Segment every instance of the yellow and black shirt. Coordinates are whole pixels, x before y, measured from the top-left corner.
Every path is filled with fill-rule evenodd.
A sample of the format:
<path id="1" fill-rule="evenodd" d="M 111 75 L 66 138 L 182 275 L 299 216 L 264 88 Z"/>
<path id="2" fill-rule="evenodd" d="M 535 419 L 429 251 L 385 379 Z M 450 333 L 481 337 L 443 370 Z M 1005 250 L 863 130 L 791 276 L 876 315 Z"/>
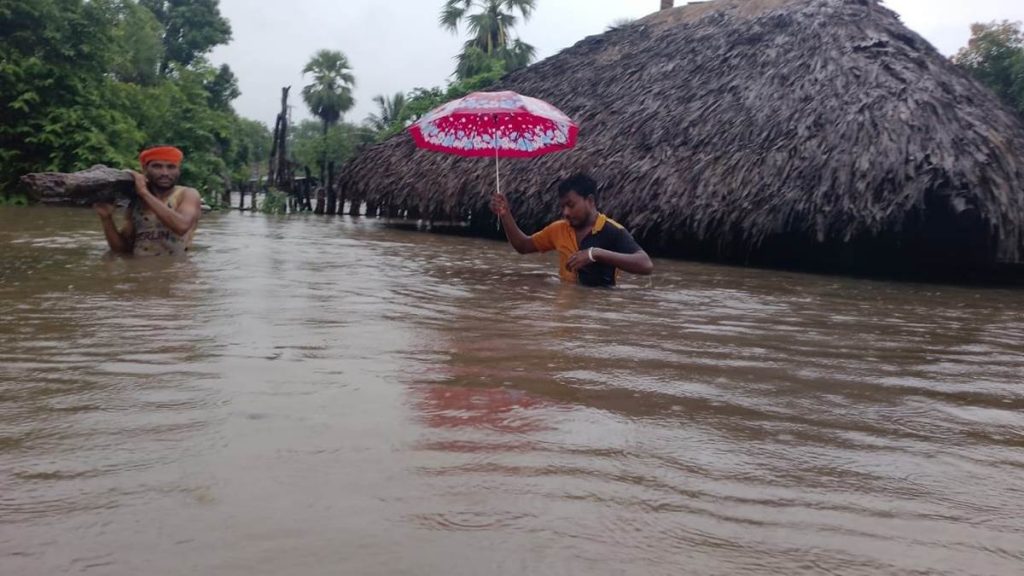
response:
<path id="1" fill-rule="evenodd" d="M 542 252 L 557 250 L 560 258 L 560 276 L 563 281 L 574 282 L 588 286 L 615 286 L 617 269 L 613 266 L 598 262 L 589 264 L 573 274 L 567 267 L 568 260 L 575 252 L 593 247 L 628 254 L 639 252 L 641 248 L 626 229 L 621 225 L 603 214 L 599 214 L 589 234 L 578 244 L 575 231 L 567 220 L 558 220 L 531 236 L 536 248 Z"/>

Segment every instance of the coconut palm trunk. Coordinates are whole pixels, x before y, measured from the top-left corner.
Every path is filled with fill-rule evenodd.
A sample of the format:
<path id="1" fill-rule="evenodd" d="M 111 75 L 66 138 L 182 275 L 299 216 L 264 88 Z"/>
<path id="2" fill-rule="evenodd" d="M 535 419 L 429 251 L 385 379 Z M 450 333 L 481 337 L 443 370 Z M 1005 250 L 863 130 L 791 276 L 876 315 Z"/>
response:
<path id="1" fill-rule="evenodd" d="M 337 200 L 333 183 L 333 166 L 334 162 L 329 160 L 328 153 L 328 138 L 330 126 L 324 122 L 323 133 L 323 152 L 321 162 L 321 181 L 326 190 L 326 202 L 325 213 L 329 215 L 337 214 Z"/>

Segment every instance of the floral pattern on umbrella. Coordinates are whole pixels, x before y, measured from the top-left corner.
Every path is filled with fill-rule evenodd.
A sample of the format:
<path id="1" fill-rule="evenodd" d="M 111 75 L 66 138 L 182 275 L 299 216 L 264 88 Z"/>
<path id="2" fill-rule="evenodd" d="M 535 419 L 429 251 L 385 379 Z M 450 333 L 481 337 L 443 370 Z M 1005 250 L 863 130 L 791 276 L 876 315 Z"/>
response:
<path id="1" fill-rule="evenodd" d="M 570 148 L 575 145 L 578 128 L 564 113 L 544 101 L 507 91 L 503 92 L 477 92 L 438 107 L 425 115 L 409 129 L 418 146 L 425 149 L 472 157 L 494 156 L 505 157 L 531 157 Z"/>

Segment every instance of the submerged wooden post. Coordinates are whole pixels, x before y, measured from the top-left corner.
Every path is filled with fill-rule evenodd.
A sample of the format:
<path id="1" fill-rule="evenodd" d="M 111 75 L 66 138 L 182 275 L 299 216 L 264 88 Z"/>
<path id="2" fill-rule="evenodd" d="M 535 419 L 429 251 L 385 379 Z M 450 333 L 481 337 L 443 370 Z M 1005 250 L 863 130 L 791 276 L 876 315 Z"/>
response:
<path id="1" fill-rule="evenodd" d="M 337 198 L 334 186 L 334 178 L 335 162 L 330 160 L 327 167 L 326 192 L 327 205 L 326 206 L 326 214 L 333 215 L 337 213 Z"/>
<path id="2" fill-rule="evenodd" d="M 287 103 L 290 86 L 282 88 L 281 103 L 281 110 L 278 115 L 275 130 L 268 173 L 268 184 L 282 190 L 286 190 L 291 187 L 286 183 L 290 177 L 287 158 L 287 131 L 288 126 Z"/>
<path id="3" fill-rule="evenodd" d="M 277 117 L 273 134 L 273 140 L 268 161 L 268 170 L 267 177 L 269 181 L 274 182 L 276 177 L 279 137 L 281 129 L 282 117 L 279 113 Z"/>
<path id="4" fill-rule="evenodd" d="M 325 211 L 326 195 L 322 183 L 316 187 L 315 191 L 316 197 L 316 203 L 313 213 L 319 215 L 323 215 Z"/>

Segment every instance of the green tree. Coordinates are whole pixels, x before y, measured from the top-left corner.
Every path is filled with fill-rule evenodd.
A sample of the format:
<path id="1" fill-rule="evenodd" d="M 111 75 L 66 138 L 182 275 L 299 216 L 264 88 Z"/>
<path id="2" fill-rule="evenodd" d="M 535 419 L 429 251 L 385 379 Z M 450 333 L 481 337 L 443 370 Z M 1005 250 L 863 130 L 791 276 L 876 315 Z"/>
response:
<path id="1" fill-rule="evenodd" d="M 489 60 L 490 68 L 485 72 L 465 79 L 453 81 L 444 89 L 437 87 L 429 88 L 414 88 L 405 98 L 405 103 L 400 115 L 383 130 L 375 132 L 376 141 L 382 141 L 400 132 L 405 128 L 407 123 L 418 119 L 424 114 L 446 102 L 462 97 L 472 92 L 483 90 L 497 82 L 505 74 L 504 63 L 497 60 Z"/>
<path id="2" fill-rule="evenodd" d="M 187 67 L 176 63 L 172 74 L 162 76 L 157 73 L 165 43 L 164 26 L 144 7 L 132 0 L 0 0 L 0 189 L 9 192 L 21 174 L 42 171 L 74 171 L 97 163 L 136 168 L 138 151 L 147 144 L 166 143 L 180 146 L 186 153 L 182 180 L 211 195 L 230 186 L 230 178 L 241 172 L 259 156 L 263 160 L 271 138 L 265 127 L 239 118 L 229 103 L 239 95 L 236 78 L 227 67 L 213 67 L 201 56 L 192 57 Z M 216 7 L 216 2 L 164 2 L 160 6 Z"/>
<path id="3" fill-rule="evenodd" d="M 205 86 L 216 73 L 211 67 L 198 70 L 180 70 L 175 80 L 165 80 L 153 87 L 121 86 L 128 108 L 132 109 L 136 122 L 146 136 L 143 146 L 164 143 L 176 145 L 186 153 L 182 168 L 182 179 L 202 191 L 222 188 L 230 171 L 225 159 L 237 119 L 233 113 L 214 109 L 209 106 L 209 94 Z"/>
<path id="4" fill-rule="evenodd" d="M 954 55 L 953 61 L 983 83 L 990 87 L 1002 100 L 1024 117 L 1024 36 L 1020 23 L 1004 21 L 985 24 L 973 24 L 971 28 L 972 34 L 967 46 Z"/>
<path id="5" fill-rule="evenodd" d="M 517 39 L 511 49 L 502 49 L 497 56 L 487 54 L 475 46 L 466 47 L 457 57 L 457 63 L 455 75 L 458 81 L 464 81 L 476 77 L 491 75 L 500 68 L 502 75 L 507 71 L 514 71 L 529 65 L 533 57 L 532 52 L 523 52 L 519 47 L 522 43 Z"/>
<path id="6" fill-rule="evenodd" d="M 137 4 L 134 0 L 120 0 L 117 4 L 119 14 L 114 32 L 115 40 L 115 48 L 113 55 L 112 70 L 119 81 L 148 85 L 154 84 L 159 77 L 159 70 L 164 57 L 163 36 L 163 27 L 150 10 Z"/>
<path id="7" fill-rule="evenodd" d="M 375 132 L 370 128 L 346 122 L 340 122 L 331 126 L 325 135 L 322 129 L 322 123 L 314 120 L 306 120 L 289 130 L 289 146 L 292 161 L 301 167 L 306 167 L 321 164 L 320 182 L 325 183 L 327 159 L 343 164 L 351 159 L 366 145 L 375 141 Z M 337 191 L 332 187 L 328 187 L 324 211 L 328 214 L 335 213 L 337 206 Z"/>
<path id="8" fill-rule="evenodd" d="M 456 78 L 461 79 L 468 78 L 488 69 L 501 60 L 494 56 L 475 46 L 466 46 L 456 58 L 457 63 L 455 73 Z"/>
<path id="9" fill-rule="evenodd" d="M 208 102 L 210 107 L 218 110 L 227 111 L 231 110 L 231 102 L 238 98 L 241 94 L 236 77 L 229 67 L 225 63 L 215 70 L 217 71 L 203 84 L 208 94 Z"/>
<path id="10" fill-rule="evenodd" d="M 32 171 L 80 169 L 97 162 L 115 163 L 126 159 L 125 146 L 137 141 L 140 136 L 127 115 L 108 104 L 111 94 L 108 72 L 112 63 L 111 47 L 115 44 L 114 28 L 118 15 L 115 2 L 100 0 L 85 3 L 81 0 L 0 0 L 0 186 L 8 191 L 21 174 Z"/>
<path id="11" fill-rule="evenodd" d="M 446 0 L 441 12 L 440 23 L 442 27 L 457 34 L 461 23 L 465 26 L 470 35 L 457 59 L 456 77 L 462 79 L 485 73 L 490 69 L 489 59 L 501 60 L 509 72 L 517 70 L 530 64 L 535 57 L 535 48 L 517 38 L 512 38 L 512 31 L 521 17 L 524 22 L 531 17 L 536 5 L 536 0 Z"/>
<path id="12" fill-rule="evenodd" d="M 341 161 L 351 158 L 355 149 L 355 144 L 352 137 L 355 128 L 347 123 L 341 123 L 331 126 L 326 134 L 323 133 L 323 126 L 321 122 L 313 120 L 305 120 L 300 122 L 289 131 L 289 149 L 294 160 L 299 166 L 319 166 L 325 157 Z"/>
<path id="13" fill-rule="evenodd" d="M 418 87 L 412 90 L 406 98 L 407 102 L 404 111 L 405 118 L 402 124 L 393 123 L 385 134 L 382 134 L 382 139 L 401 131 L 404 126 L 404 121 L 415 121 L 434 108 L 444 103 L 447 97 L 448 91 L 439 87 L 427 88 Z"/>
<path id="14" fill-rule="evenodd" d="M 232 170 L 232 180 L 237 183 L 243 183 L 253 176 L 259 175 L 261 168 L 265 166 L 270 151 L 272 135 L 267 126 L 261 122 L 243 118 L 239 118 L 235 123 L 231 137 L 231 146 L 229 153 L 228 163 Z"/>
<path id="15" fill-rule="evenodd" d="M 351 109 L 354 104 L 352 92 L 356 82 L 347 58 L 341 51 L 319 50 L 303 69 L 303 74 L 311 74 L 314 82 L 302 88 L 302 97 L 313 115 L 323 123 L 323 130 L 325 134 L 330 127 L 338 122 L 344 113 Z"/>
<path id="16" fill-rule="evenodd" d="M 321 123 L 311 120 L 304 120 L 289 131 L 289 148 L 294 162 L 301 166 L 314 166 L 319 164 L 325 156 L 341 163 L 346 162 L 352 158 L 365 146 L 374 142 L 376 134 L 372 129 L 346 122 L 341 122 L 331 127 L 324 138 Z"/>
<path id="17" fill-rule="evenodd" d="M 402 122 L 406 119 L 405 110 L 407 102 L 405 94 L 398 92 L 390 97 L 382 95 L 375 96 L 373 100 L 378 106 L 380 112 L 371 114 L 367 118 L 367 122 L 374 131 L 379 132 L 385 130 L 392 124 L 398 122 Z"/>
<path id="18" fill-rule="evenodd" d="M 500 60 L 490 60 L 485 67 L 472 76 L 455 80 L 449 83 L 446 89 L 441 103 L 463 97 L 473 92 L 483 90 L 498 82 L 505 75 L 506 71 L 504 62 Z"/>
<path id="19" fill-rule="evenodd" d="M 351 71 L 351 67 L 346 56 L 341 51 L 319 50 L 303 68 L 303 74 L 312 74 L 313 82 L 302 89 L 302 97 L 313 115 L 320 119 L 324 141 L 320 163 L 321 182 L 325 180 L 329 156 L 327 139 L 330 128 L 338 123 L 345 112 L 351 109 L 354 104 L 352 90 L 355 86 L 355 78 Z"/>
<path id="20" fill-rule="evenodd" d="M 165 56 L 160 67 L 161 74 L 167 75 L 174 66 L 188 67 L 211 51 L 214 47 L 228 42 L 231 38 L 231 28 L 229 23 L 221 14 L 219 8 L 219 0 L 140 0 L 138 4 L 150 10 L 163 27 L 164 31 L 162 38 Z"/>

